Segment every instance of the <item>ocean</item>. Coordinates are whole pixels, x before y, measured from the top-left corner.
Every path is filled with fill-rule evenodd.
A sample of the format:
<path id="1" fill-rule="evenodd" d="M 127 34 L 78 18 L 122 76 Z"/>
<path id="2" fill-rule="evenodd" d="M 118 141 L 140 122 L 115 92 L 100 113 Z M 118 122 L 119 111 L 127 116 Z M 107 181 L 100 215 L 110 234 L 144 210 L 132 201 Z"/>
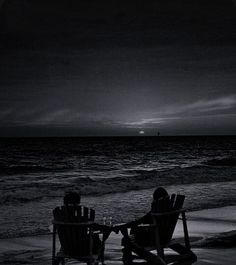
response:
<path id="1" fill-rule="evenodd" d="M 57 206 L 62 204 L 64 193 L 70 191 L 79 191 L 82 196 L 82 204 L 96 209 L 96 218 L 99 223 L 104 217 L 111 217 L 114 223 L 126 222 L 138 217 L 149 210 L 153 191 L 157 186 L 164 186 L 171 193 L 180 193 L 186 195 L 185 207 L 189 210 L 196 210 L 236 204 L 236 136 L 231 136 L 149 137 L 96 137 L 64 138 L 0 138 L 0 238 L 8 238 L 49 233 L 52 217 L 52 210 Z"/>

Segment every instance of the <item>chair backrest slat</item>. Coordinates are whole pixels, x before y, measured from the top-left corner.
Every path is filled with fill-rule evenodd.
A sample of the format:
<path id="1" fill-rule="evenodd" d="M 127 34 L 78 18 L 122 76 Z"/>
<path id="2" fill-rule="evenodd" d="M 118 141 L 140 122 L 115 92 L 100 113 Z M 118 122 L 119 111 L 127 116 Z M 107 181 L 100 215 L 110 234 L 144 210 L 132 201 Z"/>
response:
<path id="1" fill-rule="evenodd" d="M 95 220 L 95 210 L 91 209 L 90 210 L 90 220 L 93 221 Z"/>
<path id="2" fill-rule="evenodd" d="M 89 212 L 87 207 L 84 207 L 84 218 L 88 220 L 89 219 L 88 215 L 88 211 Z"/>
<path id="3" fill-rule="evenodd" d="M 79 207 L 77 207 L 76 211 L 77 209 L 76 215 L 77 213 L 77 219 L 79 219 L 82 213 L 82 210 L 80 205 Z"/>
<path id="4" fill-rule="evenodd" d="M 173 205 L 174 205 L 176 197 L 176 194 L 172 194 L 170 200 L 170 204 Z"/>

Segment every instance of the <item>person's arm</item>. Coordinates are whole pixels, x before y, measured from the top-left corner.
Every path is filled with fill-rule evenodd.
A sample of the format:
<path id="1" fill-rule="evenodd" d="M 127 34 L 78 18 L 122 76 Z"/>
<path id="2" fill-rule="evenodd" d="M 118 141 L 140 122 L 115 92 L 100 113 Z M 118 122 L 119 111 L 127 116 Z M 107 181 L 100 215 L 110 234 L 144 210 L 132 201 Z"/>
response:
<path id="1" fill-rule="evenodd" d="M 110 234 L 113 230 L 110 226 L 99 224 L 95 223 L 94 226 L 95 233 L 100 234 L 102 234 L 102 242 L 104 243 L 108 238 Z"/>
<path id="2" fill-rule="evenodd" d="M 131 228 L 137 226 L 141 224 L 150 223 L 151 218 L 151 214 L 149 211 L 147 214 L 136 220 L 123 224 L 116 226 L 117 229 L 127 228 Z"/>
<path id="3" fill-rule="evenodd" d="M 109 226 L 96 223 L 94 223 L 94 229 L 95 231 L 98 230 L 102 232 L 107 232 L 111 230 L 111 227 Z"/>

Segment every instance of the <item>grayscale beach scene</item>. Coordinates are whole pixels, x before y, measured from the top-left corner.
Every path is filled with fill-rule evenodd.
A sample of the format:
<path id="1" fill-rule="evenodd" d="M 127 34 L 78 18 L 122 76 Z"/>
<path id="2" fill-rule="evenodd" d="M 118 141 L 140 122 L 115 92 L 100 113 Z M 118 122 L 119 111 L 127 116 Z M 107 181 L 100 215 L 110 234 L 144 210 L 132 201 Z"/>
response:
<path id="1" fill-rule="evenodd" d="M 163 265 L 171 264 L 180 265 L 228 265 L 235 264 L 236 256 L 236 26 L 236 1 L 232 0 L 99 0 L 0 0 L 0 264 L 27 264 L 46 265 L 83 264 L 132 265 L 136 264 Z"/>

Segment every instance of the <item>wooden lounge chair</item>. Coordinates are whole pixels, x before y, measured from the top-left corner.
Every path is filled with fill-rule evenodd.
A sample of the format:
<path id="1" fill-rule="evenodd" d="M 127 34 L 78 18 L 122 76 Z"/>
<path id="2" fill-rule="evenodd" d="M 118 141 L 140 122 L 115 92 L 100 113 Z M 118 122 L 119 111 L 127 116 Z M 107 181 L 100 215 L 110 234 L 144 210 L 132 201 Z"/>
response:
<path id="1" fill-rule="evenodd" d="M 158 265 L 175 264 L 175 265 L 179 264 L 188 265 L 194 263 L 197 259 L 196 255 L 191 251 L 189 238 L 186 219 L 185 215 L 185 211 L 182 207 L 186 196 L 173 194 L 171 197 L 167 197 L 160 199 L 156 202 L 153 205 L 151 214 L 153 222 L 152 224 L 140 225 L 133 227 L 129 227 L 125 225 L 120 229 L 123 235 L 122 244 L 124 246 L 123 251 L 123 260 L 124 264 L 154 264 Z M 172 238 L 179 216 L 180 216 L 183 224 L 184 240 L 184 244 L 176 243 Z M 145 260 L 145 262 L 141 263 L 134 262 L 135 258 Z M 133 234 L 129 234 L 128 228 L 132 228 Z M 167 255 L 165 251 L 168 247 L 170 250 Z M 156 253 L 155 253 L 151 250 L 156 250 Z M 147 238 L 143 238 L 145 234 Z M 135 256 L 131 253 L 137 254 Z"/>
<path id="2" fill-rule="evenodd" d="M 55 208 L 53 212 L 54 217 L 53 224 L 53 242 L 52 265 L 65 264 L 65 259 L 68 258 L 75 259 L 79 261 L 87 263 L 89 265 L 95 264 L 99 264 L 99 261 L 104 262 L 104 251 L 105 241 L 108 236 L 108 234 L 95 230 L 99 227 L 94 223 L 95 215 L 95 211 L 92 209 L 78 205 L 66 205 L 59 207 Z M 58 235 L 61 247 L 59 251 L 56 254 L 56 241 L 57 243 L 56 235 Z M 100 241 L 99 234 L 102 234 L 102 238 Z"/>

